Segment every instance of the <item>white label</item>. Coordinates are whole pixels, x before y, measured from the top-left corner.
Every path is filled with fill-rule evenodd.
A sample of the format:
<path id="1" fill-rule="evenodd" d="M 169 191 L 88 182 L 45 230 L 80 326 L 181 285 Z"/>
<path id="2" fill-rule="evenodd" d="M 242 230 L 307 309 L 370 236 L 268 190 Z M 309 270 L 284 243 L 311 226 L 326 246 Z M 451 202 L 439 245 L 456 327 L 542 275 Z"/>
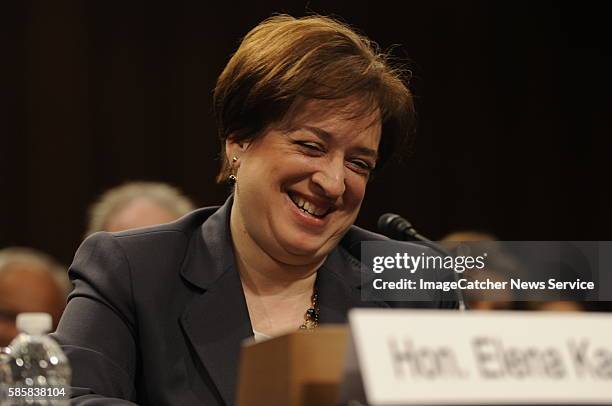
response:
<path id="1" fill-rule="evenodd" d="M 351 375 L 350 366 L 356 356 L 367 401 L 371 405 L 446 404 L 612 404 L 612 314 L 500 312 L 465 312 L 422 310 L 393 310 L 355 309 L 349 315 L 353 353 L 347 361 L 347 375 Z M 342 395 L 345 401 L 353 398 L 349 392 Z"/>

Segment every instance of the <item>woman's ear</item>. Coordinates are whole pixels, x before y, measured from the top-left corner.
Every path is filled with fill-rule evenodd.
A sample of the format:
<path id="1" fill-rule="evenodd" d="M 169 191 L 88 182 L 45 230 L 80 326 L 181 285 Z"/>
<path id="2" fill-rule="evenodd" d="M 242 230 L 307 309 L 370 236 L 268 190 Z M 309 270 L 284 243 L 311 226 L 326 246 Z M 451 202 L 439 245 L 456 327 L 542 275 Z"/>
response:
<path id="1" fill-rule="evenodd" d="M 228 162 L 232 163 L 234 168 L 236 168 L 239 166 L 240 158 L 248 147 L 249 143 L 245 141 L 236 142 L 231 136 L 226 138 L 225 145 L 226 159 L 227 157 Z"/>

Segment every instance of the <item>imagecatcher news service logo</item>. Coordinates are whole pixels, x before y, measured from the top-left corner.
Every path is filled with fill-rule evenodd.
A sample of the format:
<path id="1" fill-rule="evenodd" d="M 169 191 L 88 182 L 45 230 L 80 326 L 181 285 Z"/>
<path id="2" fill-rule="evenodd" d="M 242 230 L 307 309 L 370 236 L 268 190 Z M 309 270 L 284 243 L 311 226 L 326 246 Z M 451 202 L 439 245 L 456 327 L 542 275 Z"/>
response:
<path id="1" fill-rule="evenodd" d="M 397 253 L 393 256 L 377 256 L 373 257 L 373 264 L 372 268 L 373 272 L 379 274 L 386 270 L 394 269 L 405 270 L 412 274 L 419 270 L 452 270 L 458 273 L 462 273 L 467 270 L 481 270 L 485 268 L 485 260 L 488 254 L 486 252 L 478 256 L 453 256 L 425 255 L 424 253 L 414 256 L 407 253 Z"/>

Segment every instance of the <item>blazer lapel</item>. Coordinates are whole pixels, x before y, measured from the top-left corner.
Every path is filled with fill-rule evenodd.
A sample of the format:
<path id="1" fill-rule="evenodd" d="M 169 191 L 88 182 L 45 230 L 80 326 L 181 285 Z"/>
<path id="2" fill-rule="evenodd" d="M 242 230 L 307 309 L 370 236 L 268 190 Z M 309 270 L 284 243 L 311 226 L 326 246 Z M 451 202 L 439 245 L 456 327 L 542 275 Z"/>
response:
<path id="1" fill-rule="evenodd" d="M 184 330 L 202 363 L 218 390 L 225 403 L 229 405 L 234 404 L 236 384 L 241 344 L 244 339 L 252 336 L 252 329 L 239 275 L 235 268 L 232 246 L 229 233 L 229 214 L 231 197 L 218 211 L 205 221 L 201 228 L 201 232 L 196 234 L 191 242 L 189 252 L 181 272 L 184 278 L 200 290 L 187 306 L 181 318 L 181 323 Z"/>
<path id="2" fill-rule="evenodd" d="M 230 405 L 234 404 L 237 376 L 241 345 L 242 341 L 252 335 L 252 329 L 237 272 L 226 272 L 211 288 L 194 299 L 185 312 L 181 320 L 184 329 L 200 359 L 217 388 L 226 404 Z"/>

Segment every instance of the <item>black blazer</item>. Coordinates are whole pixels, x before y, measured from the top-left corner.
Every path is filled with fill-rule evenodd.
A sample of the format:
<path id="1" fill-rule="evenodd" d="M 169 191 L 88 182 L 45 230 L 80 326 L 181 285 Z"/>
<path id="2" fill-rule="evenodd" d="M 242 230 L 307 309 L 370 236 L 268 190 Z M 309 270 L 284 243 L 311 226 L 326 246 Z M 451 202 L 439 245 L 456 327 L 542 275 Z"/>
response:
<path id="1" fill-rule="evenodd" d="M 102 405 L 138 403 L 144 405 L 233 405 L 241 342 L 253 334 L 246 303 L 235 264 L 229 230 L 230 199 L 220 208 L 205 208 L 197 210 L 172 223 L 117 233 L 97 233 L 86 239 L 78 250 L 69 271 L 74 288 L 68 299 L 68 304 L 54 337 L 61 345 L 71 362 L 73 405 Z M 366 240 L 380 240 L 386 238 L 352 226 L 339 246 L 331 253 L 317 273 L 317 283 L 321 323 L 345 323 L 348 309 L 356 307 L 391 307 L 393 303 L 360 301 L 360 282 L 359 242 Z M 455 307 L 457 303 L 435 300 L 419 305 L 429 307 Z"/>

